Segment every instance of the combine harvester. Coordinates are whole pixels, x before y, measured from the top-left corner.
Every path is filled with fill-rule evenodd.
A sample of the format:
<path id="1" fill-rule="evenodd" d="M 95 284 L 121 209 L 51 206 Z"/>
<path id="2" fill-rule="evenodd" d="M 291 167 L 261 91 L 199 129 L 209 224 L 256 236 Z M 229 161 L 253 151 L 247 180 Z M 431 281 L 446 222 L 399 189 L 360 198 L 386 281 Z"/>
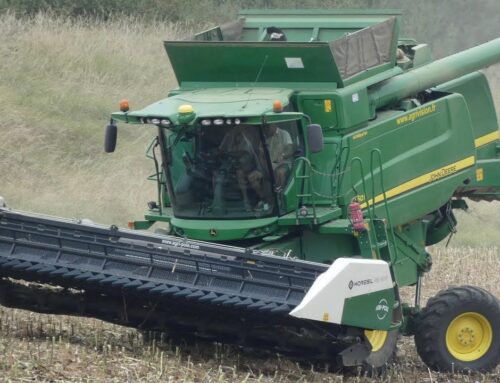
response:
<path id="1" fill-rule="evenodd" d="M 157 201 L 149 202 L 145 220 L 130 222 L 128 230 L 0 208 L 0 240 L 1 304 L 40 312 L 88 316 L 127 326 L 195 336 L 199 338 L 267 348 L 283 353 L 348 366 L 383 368 L 394 355 L 399 334 L 414 336 L 420 358 L 432 369 L 490 371 L 497 366 L 500 356 L 500 306 L 497 298 L 478 287 L 466 286 L 444 290 L 420 307 L 421 277 L 431 269 L 432 260 L 425 248 L 444 240 L 455 231 L 454 209 L 467 209 L 465 197 L 475 200 L 498 200 L 500 196 L 499 132 L 493 101 L 485 75 L 477 71 L 500 60 L 500 39 L 433 62 L 427 45 L 399 38 L 400 14 L 392 12 L 320 11 L 243 11 L 237 21 L 202 32 L 189 40 L 165 42 L 165 48 L 179 84 L 166 98 L 141 110 L 131 111 L 125 99 L 106 129 L 106 152 L 115 151 L 118 122 L 156 127 L 157 135 L 147 151 L 153 161 L 158 191 Z M 414 302 L 403 302 L 398 291 L 405 286 L 415 286 Z M 163 235 L 144 231 L 156 223 L 164 224 Z"/>

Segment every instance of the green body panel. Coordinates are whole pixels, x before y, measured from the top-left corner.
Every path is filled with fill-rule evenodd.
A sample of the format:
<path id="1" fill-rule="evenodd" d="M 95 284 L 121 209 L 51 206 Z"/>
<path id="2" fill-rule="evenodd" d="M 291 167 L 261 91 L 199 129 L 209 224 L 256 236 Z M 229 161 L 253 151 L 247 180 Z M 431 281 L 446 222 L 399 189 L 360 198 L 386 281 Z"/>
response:
<path id="1" fill-rule="evenodd" d="M 395 300 L 394 289 L 389 289 L 345 299 L 344 303 L 344 307 L 342 315 L 342 324 L 346 324 L 353 326 L 370 329 L 381 330 L 390 330 L 392 327 L 392 316 Z"/>
<path id="2" fill-rule="evenodd" d="M 432 212 L 448 201 L 458 187 L 462 185 L 464 180 L 472 177 L 472 170 L 475 163 L 475 149 L 470 117 L 467 111 L 467 106 L 462 96 L 454 94 L 423 105 L 415 111 L 405 112 L 386 112 L 364 130 L 367 134 L 360 137 L 358 131 L 345 136 L 346 144 L 351 146 L 350 158 L 359 157 L 365 166 L 363 170 L 367 190 L 363 193 L 361 181 L 361 170 L 357 167 L 351 168 L 351 172 L 347 173 L 341 194 L 348 194 L 352 184 L 361 196 L 368 192 L 369 197 L 360 197 L 370 205 L 373 195 L 382 197 L 382 188 L 378 162 L 374 160 L 373 169 L 375 192 L 372 191 L 372 179 L 369 166 L 373 149 L 379 149 L 381 153 L 384 186 L 391 214 L 392 225 L 400 225 Z M 385 210 L 383 204 L 379 204 L 376 210 L 377 216 L 385 217 Z M 413 117 L 422 113 L 420 117 Z"/>
<path id="3" fill-rule="evenodd" d="M 426 231 L 426 226 L 424 222 L 420 221 L 416 221 L 415 223 L 407 225 L 403 228 L 396 229 L 395 234 L 397 253 L 394 258 L 393 266 L 394 274 L 396 281 L 399 286 L 403 286 L 414 285 L 417 281 L 420 274 L 430 269 L 431 265 L 431 258 L 425 249 Z"/>
<path id="4" fill-rule="evenodd" d="M 355 254 L 359 254 L 359 247 L 356 238 L 351 235 L 327 235 L 309 231 L 305 231 L 301 237 L 302 245 L 302 257 L 308 260 L 325 263 L 331 263 L 336 259 L 342 257 L 349 257 Z"/>
<path id="5" fill-rule="evenodd" d="M 498 190 L 498 185 L 500 182 L 500 175 L 498 170 L 500 166 L 500 158 L 495 159 L 491 159 L 478 161 L 477 168 L 482 170 L 482 177 L 480 181 L 477 176 L 473 178 L 474 185 L 478 187 L 497 188 Z"/>
<path id="6" fill-rule="evenodd" d="M 461 94 L 466 100 L 469 112 L 471 118 L 472 128 L 475 140 L 493 132 L 498 132 L 498 126 L 493 99 L 487 79 L 484 73 L 480 72 L 475 72 L 437 87 L 438 90 L 446 92 Z M 477 145 L 477 155 L 477 160 L 488 159 L 496 157 L 495 140 L 483 144 Z"/>
<path id="7" fill-rule="evenodd" d="M 472 180 L 470 184 L 460 189 L 457 193 L 460 197 L 467 197 L 476 200 L 484 200 L 489 201 L 496 200 L 500 200 L 500 190 L 498 186 L 500 183 L 500 176 L 499 172 L 500 164 L 500 158 L 497 159 L 481 160 L 477 162 L 475 175 L 471 178 Z"/>
<path id="8" fill-rule="evenodd" d="M 424 247 L 445 239 L 456 223 L 451 208 L 464 208 L 459 198 L 500 199 L 500 168 L 498 122 L 487 80 L 478 70 L 500 60 L 500 39 L 431 63 L 428 50 L 420 45 L 420 57 L 411 49 L 418 43 L 408 39 L 399 41 L 405 60 L 396 61 L 399 32 L 399 15 L 391 11 L 243 11 L 242 19 L 233 25 L 233 38 L 227 39 L 227 27 L 215 28 L 197 35 L 194 41 L 165 42 L 165 47 L 179 84 L 167 98 L 140 110 L 112 114 L 114 120 L 138 124 L 150 123 L 150 118 L 169 119 L 169 126 L 159 126 L 163 161 L 160 190 L 162 208 L 149 211 L 145 220 L 137 223 L 137 228 L 145 228 L 155 221 L 170 222 L 172 232 L 180 236 L 202 240 L 223 242 L 267 250 L 272 253 L 327 263 L 341 257 L 358 256 L 388 261 L 397 286 L 415 285 L 422 274 L 430 269 L 431 259 Z M 204 134 L 218 138 L 215 127 L 202 125 L 202 119 L 235 119 L 261 129 L 259 139 L 264 140 L 264 124 L 274 121 L 293 121 L 296 126 L 296 149 L 286 185 L 271 184 L 274 206 L 271 214 L 256 213 L 254 217 L 232 215 L 218 218 L 175 216 L 174 187 L 169 180 L 189 173 L 190 160 L 183 153 L 194 153 L 197 145 L 191 137 Z M 393 290 L 346 300 L 345 323 L 368 328 L 389 329 L 393 317 L 379 321 L 374 313 L 381 298 L 387 299 L 391 312 L 395 298 Z M 369 48 L 359 57 L 345 56 L 333 42 L 344 42 L 351 48 L 362 44 L 363 28 L 376 28 L 385 24 L 390 51 L 382 62 L 370 63 Z M 312 153 L 309 146 L 310 123 L 320 125 L 323 135 L 323 149 Z M 353 228 L 350 205 L 356 198 L 364 212 L 366 230 Z M 280 27 L 288 41 L 270 41 L 266 27 Z M 206 185 L 214 187 L 217 173 L 208 173 Z M 178 109 L 185 104 L 191 105 L 193 114 L 181 114 Z M 286 108 L 283 114 L 272 109 L 276 99 Z M 220 206 L 213 203 L 202 207 L 205 213 Z M 359 66 L 359 71 L 349 72 L 349 65 Z M 266 142 L 255 149 L 263 154 Z"/>
<path id="9" fill-rule="evenodd" d="M 305 217 L 297 217 L 296 211 L 292 211 L 292 212 L 285 215 L 279 217 L 278 225 L 283 226 L 303 225 L 308 223 L 317 225 L 318 224 L 320 225 L 327 222 L 331 222 L 333 220 L 342 216 L 342 211 L 340 208 L 330 207 L 319 207 L 315 209 L 315 215 L 310 214 L 309 216 Z M 289 194 L 292 196 L 294 194 Z"/>
<path id="10" fill-rule="evenodd" d="M 137 220 L 133 222 L 133 229 L 138 230 L 147 230 L 151 228 L 157 221 L 158 220 L 152 220 L 146 219 L 148 220 L 137 221 Z"/>
<path id="11" fill-rule="evenodd" d="M 338 125 L 337 105 L 333 102 L 332 97 L 325 93 L 313 94 L 309 94 L 305 95 L 298 94 L 296 103 L 299 105 L 299 110 L 307 111 L 310 118 L 324 128 L 336 128 Z M 330 144 L 332 140 L 325 140 L 325 144 Z"/>
<path id="12" fill-rule="evenodd" d="M 184 82 L 197 82 L 208 81 L 212 82 L 249 83 L 253 82 L 268 83 L 307 82 L 311 83 L 320 82 L 330 83 L 332 87 L 342 82 L 328 44 L 324 43 L 307 44 L 303 43 L 289 43 L 267 42 L 256 43 L 206 42 L 166 42 L 165 46 L 178 81 L 181 86 Z M 291 68 L 287 66 L 286 58 L 300 58 L 304 68 Z M 200 67 L 199 63 L 204 61 L 205 65 Z M 212 59 L 217 56 L 217 60 Z"/>
<path id="13" fill-rule="evenodd" d="M 173 216 L 173 212 L 171 208 L 165 208 L 165 206 L 162 210 L 162 213 L 159 213 L 159 211 L 149 211 L 145 216 L 146 220 L 150 221 L 154 221 L 163 222 L 169 223 Z"/>
<path id="14" fill-rule="evenodd" d="M 500 184 L 500 173 L 498 170 L 500 165 L 497 146 L 499 134 L 497 118 L 493 99 L 488 82 L 485 75 L 480 72 L 476 72 L 461 78 L 442 85 L 437 89 L 447 92 L 456 92 L 462 94 L 466 100 L 471 118 L 476 150 L 477 161 L 475 174 L 471 177 L 471 181 L 458 190 L 458 195 L 462 195 L 474 199 L 484 199 L 488 200 L 499 199 L 498 185 Z"/>
<path id="15" fill-rule="evenodd" d="M 248 220 L 237 220 L 236 222 L 231 220 L 200 220 L 182 219 L 173 217 L 170 221 L 172 229 L 176 234 L 190 238 L 194 238 L 202 240 L 215 240 L 224 241 L 253 238 L 271 234 L 276 231 L 276 226 L 277 218 L 267 218 Z"/>

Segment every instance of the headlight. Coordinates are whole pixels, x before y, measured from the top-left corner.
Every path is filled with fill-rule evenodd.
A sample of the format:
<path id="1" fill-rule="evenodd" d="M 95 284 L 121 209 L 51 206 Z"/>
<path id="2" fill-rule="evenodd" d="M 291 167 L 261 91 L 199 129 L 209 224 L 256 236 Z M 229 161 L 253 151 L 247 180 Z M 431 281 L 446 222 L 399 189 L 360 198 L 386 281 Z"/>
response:
<path id="1" fill-rule="evenodd" d="M 170 126 L 171 123 L 170 120 L 166 119 L 162 119 L 161 122 L 160 122 L 162 126 Z"/>
<path id="2" fill-rule="evenodd" d="M 215 125 L 222 125 L 224 124 L 224 120 L 222 119 L 215 119 L 214 122 Z"/>
<path id="3" fill-rule="evenodd" d="M 201 125 L 204 126 L 210 126 L 212 122 L 210 121 L 212 120 L 206 119 L 205 119 L 201 121 Z"/>

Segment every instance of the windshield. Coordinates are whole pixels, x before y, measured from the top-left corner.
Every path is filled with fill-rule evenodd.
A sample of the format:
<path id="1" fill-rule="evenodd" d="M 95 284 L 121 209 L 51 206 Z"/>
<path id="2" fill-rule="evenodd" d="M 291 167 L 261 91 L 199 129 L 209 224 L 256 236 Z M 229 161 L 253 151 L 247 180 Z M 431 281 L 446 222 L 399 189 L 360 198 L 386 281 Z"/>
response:
<path id="1" fill-rule="evenodd" d="M 278 195 L 289 180 L 293 160 L 299 146 L 296 122 L 287 122 L 261 126 L 251 125 L 232 125 L 200 127 L 196 133 L 188 132 L 174 133 L 164 129 L 168 157 L 167 166 L 171 196 L 175 215 L 179 217 L 226 218 L 250 218 L 272 216 L 276 211 L 276 191 Z"/>

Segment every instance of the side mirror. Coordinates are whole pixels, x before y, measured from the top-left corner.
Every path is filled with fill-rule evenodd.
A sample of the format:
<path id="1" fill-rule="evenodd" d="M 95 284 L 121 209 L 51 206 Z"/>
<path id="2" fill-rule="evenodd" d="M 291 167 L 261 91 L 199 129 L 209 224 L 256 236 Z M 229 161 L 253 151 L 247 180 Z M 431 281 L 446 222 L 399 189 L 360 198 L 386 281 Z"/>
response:
<path id="1" fill-rule="evenodd" d="M 106 153 L 111 153 L 115 151 L 117 139 L 117 126 L 113 120 L 111 120 L 109 124 L 106 127 L 105 136 L 104 149 Z"/>
<path id="2" fill-rule="evenodd" d="M 324 146 L 323 133 L 321 126 L 318 124 L 311 124 L 309 125 L 308 126 L 308 139 L 309 151 L 312 153 L 318 153 L 322 151 Z"/>

